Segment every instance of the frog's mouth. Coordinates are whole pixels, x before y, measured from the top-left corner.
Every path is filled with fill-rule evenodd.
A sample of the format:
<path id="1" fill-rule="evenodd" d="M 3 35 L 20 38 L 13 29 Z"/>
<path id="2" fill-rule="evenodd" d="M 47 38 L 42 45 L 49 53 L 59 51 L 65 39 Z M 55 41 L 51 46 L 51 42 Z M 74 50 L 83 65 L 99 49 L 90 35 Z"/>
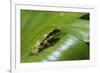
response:
<path id="1" fill-rule="evenodd" d="M 31 53 L 36 54 L 49 47 L 54 45 L 59 41 L 61 37 L 60 38 L 61 32 L 61 30 L 59 29 L 55 29 L 49 33 L 44 37 L 42 41 L 36 43 L 35 46 L 32 47 L 32 49 Z"/>

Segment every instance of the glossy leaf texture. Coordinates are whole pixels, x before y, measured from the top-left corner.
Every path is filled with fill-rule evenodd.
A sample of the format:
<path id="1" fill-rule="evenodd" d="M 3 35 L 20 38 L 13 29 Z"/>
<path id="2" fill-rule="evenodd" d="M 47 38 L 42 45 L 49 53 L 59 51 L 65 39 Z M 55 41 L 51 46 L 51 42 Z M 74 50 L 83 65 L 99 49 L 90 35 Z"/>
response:
<path id="1" fill-rule="evenodd" d="M 41 62 L 58 61 L 76 60 L 88 60 L 89 58 L 89 46 L 86 42 L 90 43 L 89 42 L 89 20 L 80 19 L 80 17 L 81 17 L 88 13 L 76 12 L 63 12 L 49 11 L 45 11 L 27 10 L 21 10 L 21 62 L 24 63 L 29 62 L 27 63 L 34 62 Z M 30 55 L 30 51 L 32 47 L 33 46 L 38 42 L 40 42 L 44 37 L 46 35 L 52 31 L 52 30 L 57 29 L 61 30 L 60 39 L 55 45 L 45 48 L 43 51 L 39 52 L 36 54 Z"/>

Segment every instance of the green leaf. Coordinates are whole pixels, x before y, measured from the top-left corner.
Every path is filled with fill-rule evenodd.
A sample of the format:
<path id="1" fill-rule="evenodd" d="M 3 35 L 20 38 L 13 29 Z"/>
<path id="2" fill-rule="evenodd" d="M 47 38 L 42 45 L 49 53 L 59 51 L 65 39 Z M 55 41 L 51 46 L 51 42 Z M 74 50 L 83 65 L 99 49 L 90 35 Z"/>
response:
<path id="1" fill-rule="evenodd" d="M 21 62 L 34 62 L 51 61 L 56 61 L 73 60 L 82 60 L 89 59 L 89 45 L 86 44 L 86 42 L 89 42 L 89 20 L 84 20 L 79 18 L 87 13 L 73 12 L 62 12 L 48 11 L 44 11 L 26 10 L 21 10 Z M 37 42 L 39 42 L 43 40 L 44 36 L 48 34 L 55 29 L 59 29 L 61 32 L 60 36 L 60 40 L 54 45 L 46 48 L 42 51 L 37 53 L 37 54 L 30 55 L 31 48 L 32 49 L 35 51 L 35 48 L 32 48 L 32 46 L 35 46 Z"/>
<path id="2" fill-rule="evenodd" d="M 86 41 L 84 42 L 89 42 L 89 21 L 87 20 L 78 19 L 72 23 L 68 25 L 64 24 L 66 25 L 62 25 L 65 27 L 63 27 L 64 31 L 65 32 L 69 33 L 81 40 Z"/>

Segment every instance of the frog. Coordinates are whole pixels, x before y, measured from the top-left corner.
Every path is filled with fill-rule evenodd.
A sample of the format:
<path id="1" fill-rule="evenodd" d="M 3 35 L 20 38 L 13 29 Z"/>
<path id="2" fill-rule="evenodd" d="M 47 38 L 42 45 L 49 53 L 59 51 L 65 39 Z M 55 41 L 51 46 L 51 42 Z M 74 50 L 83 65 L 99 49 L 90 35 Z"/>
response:
<path id="1" fill-rule="evenodd" d="M 47 34 L 45 34 L 42 40 L 37 42 L 34 46 L 32 46 L 31 50 L 31 54 L 37 54 L 47 48 L 56 44 L 60 39 L 61 30 L 59 29 L 53 29 L 52 31 Z"/>

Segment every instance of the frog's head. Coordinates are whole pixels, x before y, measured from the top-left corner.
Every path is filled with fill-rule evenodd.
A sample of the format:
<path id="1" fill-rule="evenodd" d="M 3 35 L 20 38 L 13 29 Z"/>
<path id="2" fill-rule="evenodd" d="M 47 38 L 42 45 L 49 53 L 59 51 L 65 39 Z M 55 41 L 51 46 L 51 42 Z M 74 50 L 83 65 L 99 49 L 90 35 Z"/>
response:
<path id="1" fill-rule="evenodd" d="M 30 54 L 32 55 L 36 55 L 38 53 L 39 49 L 37 47 L 33 46 L 32 46 L 30 50 Z"/>

